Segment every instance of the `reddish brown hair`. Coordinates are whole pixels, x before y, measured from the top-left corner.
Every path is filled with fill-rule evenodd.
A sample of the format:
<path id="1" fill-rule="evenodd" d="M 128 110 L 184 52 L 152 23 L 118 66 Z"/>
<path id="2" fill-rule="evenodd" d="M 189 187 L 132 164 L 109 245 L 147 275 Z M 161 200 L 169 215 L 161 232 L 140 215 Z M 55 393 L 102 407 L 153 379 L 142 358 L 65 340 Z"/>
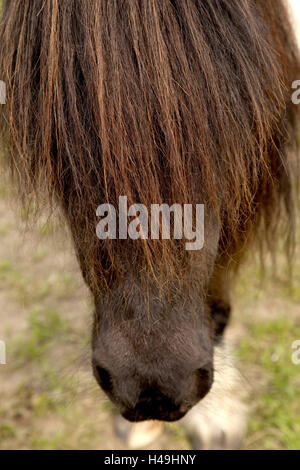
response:
<path id="1" fill-rule="evenodd" d="M 100 243 L 95 234 L 97 206 L 105 201 L 117 205 L 119 195 L 127 195 L 130 202 L 139 202 L 148 206 L 153 203 L 204 203 L 217 217 L 222 227 L 220 252 L 229 258 L 238 253 L 253 233 L 262 235 L 265 240 L 276 238 L 277 228 L 282 227 L 284 202 L 287 222 L 292 220 L 293 202 L 291 188 L 291 150 L 297 141 L 298 108 L 291 103 L 291 83 L 300 76 L 298 52 L 283 0 L 277 0 L 78 0 L 6 1 L 0 25 L 0 78 L 7 83 L 7 105 L 1 108 L 1 125 L 15 179 L 23 196 L 46 191 L 51 199 L 58 200 L 70 225 L 86 280 L 94 292 L 110 278 L 123 273 L 128 263 L 135 263 L 139 272 L 157 265 L 169 277 L 181 272 L 190 255 L 179 242 L 161 241 Z"/>

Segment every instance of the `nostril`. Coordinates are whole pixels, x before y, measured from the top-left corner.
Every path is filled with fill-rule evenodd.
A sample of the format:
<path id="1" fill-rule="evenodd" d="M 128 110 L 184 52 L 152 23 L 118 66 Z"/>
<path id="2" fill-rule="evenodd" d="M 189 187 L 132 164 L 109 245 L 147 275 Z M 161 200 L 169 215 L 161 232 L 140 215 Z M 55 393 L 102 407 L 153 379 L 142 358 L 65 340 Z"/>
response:
<path id="1" fill-rule="evenodd" d="M 197 371 L 200 377 L 204 380 L 209 380 L 212 372 L 212 370 L 209 366 L 205 367 L 207 366 L 200 368 Z"/>
<path id="2" fill-rule="evenodd" d="M 199 398 L 202 399 L 209 391 L 212 385 L 213 381 L 213 368 L 211 364 L 208 364 L 200 368 L 195 371 L 196 380 L 196 384 Z"/>
<path id="3" fill-rule="evenodd" d="M 99 384 L 105 392 L 110 392 L 112 389 L 112 381 L 110 373 L 105 369 L 98 365 L 94 367 L 94 373 L 95 377 Z"/>

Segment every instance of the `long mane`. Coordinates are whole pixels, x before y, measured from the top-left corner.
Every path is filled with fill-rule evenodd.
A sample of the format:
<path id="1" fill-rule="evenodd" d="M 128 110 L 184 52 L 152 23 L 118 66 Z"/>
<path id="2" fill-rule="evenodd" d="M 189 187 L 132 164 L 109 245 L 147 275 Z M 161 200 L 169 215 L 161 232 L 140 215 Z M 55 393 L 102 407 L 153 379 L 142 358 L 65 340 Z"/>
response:
<path id="1" fill-rule="evenodd" d="M 128 262 L 135 263 L 139 272 L 159 266 L 170 277 L 180 275 L 192 254 L 182 250 L 179 242 L 153 241 L 136 243 L 107 242 L 101 245 L 95 234 L 97 206 L 105 201 L 117 205 L 119 195 L 126 195 L 131 203 L 142 203 L 148 207 L 154 203 L 204 203 L 207 211 L 216 214 L 222 228 L 220 254 L 232 259 L 256 233 L 265 241 L 275 240 L 285 216 L 287 230 L 291 232 L 294 205 L 292 191 L 293 156 L 297 143 L 299 109 L 291 103 L 291 83 L 300 77 L 300 64 L 298 51 L 284 2 L 280 0 L 64 0 L 5 1 L 0 26 L 0 79 L 7 83 L 7 104 L 1 107 L 0 130 L 15 183 L 23 197 L 46 192 L 50 200 L 59 202 L 69 223 L 86 280 L 94 291 L 109 277 L 122 274 Z"/>

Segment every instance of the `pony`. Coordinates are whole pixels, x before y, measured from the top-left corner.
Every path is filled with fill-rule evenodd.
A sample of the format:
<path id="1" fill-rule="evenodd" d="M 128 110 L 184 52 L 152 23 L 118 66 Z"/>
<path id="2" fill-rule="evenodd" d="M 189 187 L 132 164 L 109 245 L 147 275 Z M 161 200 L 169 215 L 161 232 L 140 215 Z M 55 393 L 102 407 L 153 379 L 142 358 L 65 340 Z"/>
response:
<path id="1" fill-rule="evenodd" d="M 231 314 L 230 286 L 246 253 L 258 245 L 264 257 L 268 252 L 276 254 L 277 240 L 284 235 L 288 253 L 292 252 L 295 214 L 295 179 L 297 159 L 299 110 L 291 101 L 291 86 L 300 76 L 299 54 L 285 2 L 280 0 L 66 0 L 4 0 L 0 26 L 0 78 L 6 85 L 6 105 L 2 106 L 0 123 L 2 150 L 21 200 L 48 201 L 60 208 L 70 231 L 83 277 L 93 297 L 95 309 L 92 337 L 92 369 L 97 381 L 123 417 L 132 422 L 148 420 L 178 421 L 208 394 L 214 381 L 214 349 L 220 344 Z M 126 196 L 129 204 L 142 204 L 150 210 L 151 204 L 202 204 L 205 209 L 205 243 L 201 250 L 185 251 L 185 241 L 172 239 L 100 240 L 96 237 L 97 207 L 101 204 L 117 205 L 120 196 Z"/>

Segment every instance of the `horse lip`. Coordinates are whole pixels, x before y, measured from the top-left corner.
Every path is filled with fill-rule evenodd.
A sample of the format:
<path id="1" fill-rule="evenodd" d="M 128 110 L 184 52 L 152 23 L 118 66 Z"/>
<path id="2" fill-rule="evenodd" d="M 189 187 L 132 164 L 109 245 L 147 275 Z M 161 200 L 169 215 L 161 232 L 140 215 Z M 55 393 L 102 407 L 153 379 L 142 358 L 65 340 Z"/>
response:
<path id="1" fill-rule="evenodd" d="M 121 414 L 123 418 L 130 422 L 134 422 L 153 421 L 157 421 L 174 422 L 179 420 L 183 418 L 189 410 L 188 408 L 183 410 L 181 406 L 180 409 L 177 411 L 159 413 L 152 413 L 148 415 L 141 415 L 138 411 L 132 410 L 127 410 Z"/>

